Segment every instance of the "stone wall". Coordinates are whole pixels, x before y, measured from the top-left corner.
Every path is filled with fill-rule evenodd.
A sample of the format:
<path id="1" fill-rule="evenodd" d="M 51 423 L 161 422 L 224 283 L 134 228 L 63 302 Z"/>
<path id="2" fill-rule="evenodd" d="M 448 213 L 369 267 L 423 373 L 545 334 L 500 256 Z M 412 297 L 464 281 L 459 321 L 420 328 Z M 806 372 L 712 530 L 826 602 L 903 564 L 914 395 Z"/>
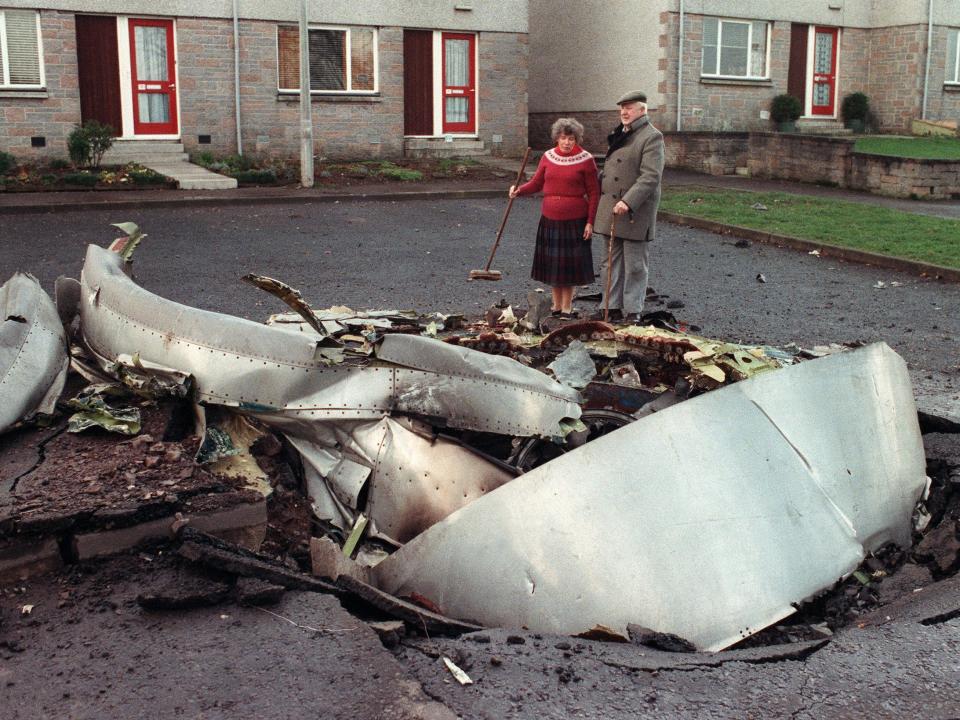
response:
<path id="1" fill-rule="evenodd" d="M 507 33 L 480 33 L 478 37 L 478 72 L 479 98 L 478 135 L 494 156 L 522 156 L 528 141 L 528 102 L 529 50 L 527 35 Z M 500 135 L 500 142 L 493 142 L 493 135 Z"/>
<path id="2" fill-rule="evenodd" d="M 236 137 L 233 30 L 229 19 L 178 18 L 176 26 L 181 134 L 187 152 L 236 153 Z M 67 157 L 66 137 L 80 118 L 74 14 L 43 11 L 41 17 L 47 91 L 43 92 L 0 92 L 0 149 L 26 160 L 44 157 Z M 378 31 L 379 92 L 377 96 L 313 96 L 315 154 L 328 159 L 399 158 L 403 152 L 403 30 L 399 27 L 382 27 Z M 241 128 L 244 152 L 292 159 L 299 156 L 299 94 L 279 94 L 277 86 L 277 22 L 248 20 L 240 22 Z M 528 44 L 526 34 L 489 32 L 478 34 L 479 137 L 494 154 L 520 156 L 527 141 Z M 31 136 L 47 136 L 46 148 L 31 148 Z M 199 135 L 210 135 L 210 144 L 199 145 Z"/>
<path id="3" fill-rule="evenodd" d="M 925 67 L 926 26 L 915 25 L 877 28 L 870 31 L 870 63 L 868 88 L 864 90 L 870 98 L 871 107 L 882 129 L 886 131 L 909 131 L 911 120 L 920 116 L 922 101 L 922 92 Z M 841 88 L 841 94 L 847 94 L 847 88 Z M 931 63 L 936 57 L 935 53 L 931 58 Z"/>
<path id="4" fill-rule="evenodd" d="M 928 90 L 928 117 L 932 119 L 945 120 L 960 120 L 960 85 L 946 85 L 946 72 L 948 36 L 948 28 L 941 26 L 935 26 L 934 32 L 931 56 L 930 79 Z"/>
<path id="5" fill-rule="evenodd" d="M 733 133 L 693 132 L 665 132 L 665 163 L 667 167 L 682 168 L 713 175 L 721 175 L 734 174 L 738 168 L 745 168 L 747 164 L 750 134 L 745 132 Z"/>
<path id="6" fill-rule="evenodd" d="M 315 155 L 326 159 L 397 158 L 403 154 L 402 32 L 401 28 L 381 28 L 378 35 L 379 49 L 379 96 L 314 96 L 312 105 Z M 246 21 L 241 23 L 241 99 L 242 137 L 245 153 L 291 158 L 298 157 L 300 131 L 299 94 L 279 94 L 277 87 L 277 22 Z"/>
<path id="7" fill-rule="evenodd" d="M 752 176 L 849 187 L 850 159 L 855 140 L 844 138 L 764 132 L 750 134 L 746 166 Z"/>
<path id="8" fill-rule="evenodd" d="M 960 198 L 960 161 L 954 161 L 898 158 L 859 153 L 852 153 L 850 187 L 867 190 L 878 195 L 918 199 L 943 199 Z"/>
<path id="9" fill-rule="evenodd" d="M 867 191 L 884 196 L 923 199 L 947 199 L 960 197 L 960 161 L 932 160 L 899 158 L 854 152 L 854 138 L 817 136 L 763 132 L 745 133 L 666 132 L 665 137 L 667 167 L 684 169 L 716 175 L 731 174 L 744 167 L 750 176 L 821 184 Z"/>
<path id="10" fill-rule="evenodd" d="M 763 130 L 770 126 L 770 120 L 761 119 L 760 112 L 768 109 L 771 100 L 775 95 L 786 92 L 790 49 L 791 24 L 787 22 L 773 22 L 770 26 L 770 52 L 768 74 L 769 80 L 738 80 L 701 77 L 703 44 L 703 15 L 686 14 L 684 21 L 685 36 L 683 53 L 682 126 L 684 131 L 710 130 L 719 131 Z M 663 126 L 668 129 L 676 129 L 678 33 L 679 15 L 674 12 L 663 12 L 661 16 L 660 44 L 663 50 L 658 67 L 660 78 L 659 89 L 664 98 Z"/>
<path id="11" fill-rule="evenodd" d="M 68 156 L 66 140 L 74 125 L 80 121 L 80 105 L 77 73 L 75 24 L 73 14 L 50 11 L 41 11 L 41 26 L 46 92 L 26 91 L 0 91 L 0 151 L 10 152 L 19 160 L 33 160 L 43 158 L 64 158 Z M 38 149 L 31 146 L 31 137 L 45 136 L 46 146 Z"/>
<path id="12" fill-rule="evenodd" d="M 217 154 L 231 154 L 236 152 L 236 136 L 233 26 L 231 22 L 209 19 L 183 18 L 177 20 L 177 48 L 181 135 L 185 149 L 189 152 L 208 150 Z M 202 134 L 211 136 L 211 145 L 199 145 L 197 137 Z"/>

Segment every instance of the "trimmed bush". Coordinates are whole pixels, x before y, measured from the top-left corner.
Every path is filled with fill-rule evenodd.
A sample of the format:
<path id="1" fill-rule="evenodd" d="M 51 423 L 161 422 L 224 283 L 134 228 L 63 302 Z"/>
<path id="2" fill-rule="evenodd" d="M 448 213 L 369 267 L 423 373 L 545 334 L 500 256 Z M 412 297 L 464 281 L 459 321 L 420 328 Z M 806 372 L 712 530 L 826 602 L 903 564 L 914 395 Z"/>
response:
<path id="1" fill-rule="evenodd" d="M 16 162 L 14 156 L 11 154 L 6 152 L 0 151 L 0 175 L 5 175 L 7 174 L 16 167 Z"/>
<path id="2" fill-rule="evenodd" d="M 861 92 L 855 92 L 844 97 L 841 106 L 841 114 L 845 127 L 863 130 L 871 114 L 870 109 L 868 96 Z"/>
<path id="3" fill-rule="evenodd" d="M 802 106 L 800 100 L 793 96 L 788 94 L 780 94 L 773 98 L 770 105 L 770 112 L 771 120 L 776 123 L 795 122 L 802 114 Z"/>
<path id="4" fill-rule="evenodd" d="M 55 170 L 65 170 L 71 167 L 71 165 L 69 161 L 63 158 L 55 158 L 49 162 L 49 168 Z"/>

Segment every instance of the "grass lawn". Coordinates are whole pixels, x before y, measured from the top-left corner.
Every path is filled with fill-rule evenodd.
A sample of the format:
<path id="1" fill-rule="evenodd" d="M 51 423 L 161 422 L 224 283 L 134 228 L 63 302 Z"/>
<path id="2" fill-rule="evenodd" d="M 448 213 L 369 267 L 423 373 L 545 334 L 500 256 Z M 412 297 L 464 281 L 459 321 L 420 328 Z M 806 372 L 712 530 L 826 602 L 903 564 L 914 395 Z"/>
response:
<path id="1" fill-rule="evenodd" d="M 931 217 L 871 205 L 777 192 L 761 193 L 690 187 L 664 188 L 660 206 L 662 210 L 775 233 L 960 269 L 960 220 Z M 752 208 L 758 203 L 769 209 L 762 210 Z"/>
<path id="2" fill-rule="evenodd" d="M 927 159 L 940 159 L 953 160 L 960 159 L 960 138 L 946 137 L 909 137 L 871 136 L 857 139 L 854 148 L 855 152 L 860 152 L 891 156 Z"/>

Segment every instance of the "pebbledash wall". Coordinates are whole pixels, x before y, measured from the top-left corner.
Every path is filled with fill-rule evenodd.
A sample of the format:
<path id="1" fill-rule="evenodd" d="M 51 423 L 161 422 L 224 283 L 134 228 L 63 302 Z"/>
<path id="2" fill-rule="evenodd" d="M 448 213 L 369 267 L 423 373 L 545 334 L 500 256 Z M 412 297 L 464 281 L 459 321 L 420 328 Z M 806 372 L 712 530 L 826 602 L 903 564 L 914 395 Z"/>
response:
<path id="1" fill-rule="evenodd" d="M 41 92 L 0 91 L 0 148 L 22 159 L 67 157 L 66 136 L 81 119 L 74 18 L 83 3 L 69 1 L 70 10 L 40 10 L 46 88 Z M 234 61 L 232 20 L 223 18 L 175 16 L 181 138 L 187 152 L 207 151 L 222 155 L 236 152 L 236 122 L 234 112 Z M 404 133 L 403 86 L 403 27 L 373 25 L 378 28 L 379 93 L 375 96 L 312 96 L 316 155 L 329 159 L 397 158 L 403 155 Z M 495 155 L 520 156 L 527 142 L 528 37 L 525 31 L 525 3 L 512 1 L 500 24 L 524 28 L 522 32 L 471 30 L 477 34 L 478 136 Z M 277 20 L 244 19 L 239 24 L 242 139 L 245 152 L 295 159 L 299 153 L 299 95 L 280 94 L 277 89 Z M 160 1 L 158 10 L 189 11 L 188 5 Z M 402 16 L 405 10 L 393 1 L 385 11 Z M 31 147 L 31 137 L 45 136 L 46 147 Z M 198 135 L 210 135 L 210 144 L 199 145 Z M 523 18 L 513 17 L 515 9 L 523 7 Z M 410 16 L 410 21 L 421 23 L 425 18 Z M 412 12 L 428 14 L 426 6 Z"/>
<path id="2" fill-rule="evenodd" d="M 666 160 L 668 166 L 689 169 L 716 175 L 742 173 L 757 177 L 793 180 L 863 190 L 885 196 L 920 199 L 947 199 L 960 197 L 960 161 L 928 160 L 892 157 L 854 152 L 854 138 L 760 132 L 740 132 L 718 133 L 706 131 L 665 132 Z"/>

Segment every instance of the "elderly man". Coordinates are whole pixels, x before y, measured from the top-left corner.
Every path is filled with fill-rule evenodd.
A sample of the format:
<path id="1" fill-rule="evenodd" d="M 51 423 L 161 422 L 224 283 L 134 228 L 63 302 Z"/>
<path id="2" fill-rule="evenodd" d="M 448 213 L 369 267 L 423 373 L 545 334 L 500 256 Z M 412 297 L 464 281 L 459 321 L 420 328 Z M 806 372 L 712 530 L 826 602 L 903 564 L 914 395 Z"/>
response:
<path id="1" fill-rule="evenodd" d="M 606 246 L 612 233 L 614 238 L 610 261 L 612 269 L 609 296 L 604 298 L 604 304 L 608 303 L 610 319 L 616 321 L 638 322 L 643 309 L 648 277 L 648 248 L 655 235 L 656 218 L 664 160 L 664 143 L 662 134 L 650 124 L 647 114 L 646 94 L 636 91 L 626 94 L 617 101 L 621 123 L 608 137 L 608 148 L 601 178 L 601 193 L 594 230 L 604 241 L 603 256 L 607 255 Z M 603 262 L 602 281 L 607 282 L 607 263 Z"/>

